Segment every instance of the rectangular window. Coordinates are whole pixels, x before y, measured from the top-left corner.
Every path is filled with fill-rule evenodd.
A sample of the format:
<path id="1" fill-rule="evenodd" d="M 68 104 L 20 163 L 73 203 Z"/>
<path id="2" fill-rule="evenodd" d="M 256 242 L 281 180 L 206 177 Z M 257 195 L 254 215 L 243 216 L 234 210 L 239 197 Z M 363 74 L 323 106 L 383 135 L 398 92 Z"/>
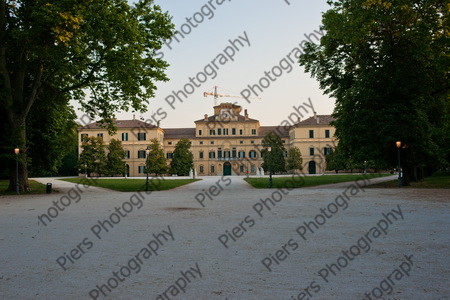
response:
<path id="1" fill-rule="evenodd" d="M 199 172 L 202 173 L 204 173 L 204 167 L 202 164 L 199 168 Z"/>
<path id="2" fill-rule="evenodd" d="M 205 152 L 201 151 L 199 153 L 199 158 L 202 159 L 203 159 L 204 155 L 204 153 Z"/>
<path id="3" fill-rule="evenodd" d="M 146 139 L 146 133 L 138 133 L 138 141 L 145 141 Z"/>
<path id="4" fill-rule="evenodd" d="M 241 139 L 240 144 L 243 144 L 243 141 Z"/>
<path id="5" fill-rule="evenodd" d="M 202 130 L 199 130 L 198 133 L 200 137 L 202 134 Z"/>
<path id="6" fill-rule="evenodd" d="M 314 138 L 314 130 L 309 130 L 309 138 Z"/>
<path id="7" fill-rule="evenodd" d="M 244 171 L 244 166 L 242 165 L 240 165 L 240 172 L 243 173 Z"/>
<path id="8" fill-rule="evenodd" d="M 237 155 L 236 148 L 233 148 L 232 151 L 232 158 L 236 158 Z"/>
<path id="9" fill-rule="evenodd" d="M 130 157 L 130 151 L 129 150 L 125 150 L 124 153 L 124 157 L 125 159 L 129 159 Z"/>
<path id="10" fill-rule="evenodd" d="M 122 141 L 128 141 L 128 133 L 122 133 Z"/>
<path id="11" fill-rule="evenodd" d="M 213 151 L 209 152 L 209 158 L 215 158 L 215 153 L 216 152 Z"/>
<path id="12" fill-rule="evenodd" d="M 255 165 L 252 164 L 251 167 L 251 173 L 255 173 Z"/>
<path id="13" fill-rule="evenodd" d="M 229 133 L 228 128 L 224 128 L 223 131 L 223 135 L 228 135 Z"/>
<path id="14" fill-rule="evenodd" d="M 168 145 L 172 145 L 172 142 L 170 141 L 169 140 Z"/>
<path id="15" fill-rule="evenodd" d="M 232 128 L 232 135 L 236 135 L 236 128 Z"/>
<path id="16" fill-rule="evenodd" d="M 102 139 L 103 141 L 103 133 L 98 133 L 97 136 L 98 137 Z"/>
<path id="17" fill-rule="evenodd" d="M 230 151 L 224 151 L 224 157 L 226 158 L 230 158 Z"/>
<path id="18" fill-rule="evenodd" d="M 210 131 L 210 135 L 215 135 L 215 130 L 211 129 Z"/>
<path id="19" fill-rule="evenodd" d="M 254 140 L 249 141 L 252 143 L 250 144 L 254 144 Z"/>
<path id="20" fill-rule="evenodd" d="M 239 158 L 245 158 L 245 152 L 244 151 L 240 151 L 238 152 Z"/>
<path id="21" fill-rule="evenodd" d="M 324 150 L 324 155 L 329 155 L 331 152 L 331 148 L 327 147 L 325 147 Z"/>
<path id="22" fill-rule="evenodd" d="M 214 143 L 214 141 L 210 141 L 210 144 L 213 145 Z"/>
<path id="23" fill-rule="evenodd" d="M 213 165 L 211 165 L 210 169 L 211 167 L 211 173 L 215 173 L 215 166 Z"/>
<path id="24" fill-rule="evenodd" d="M 256 135 L 256 129 L 252 129 L 252 135 Z"/>
<path id="25" fill-rule="evenodd" d="M 88 137 L 88 134 L 81 134 L 81 141 L 82 141 Z"/>
<path id="26" fill-rule="evenodd" d="M 218 150 L 218 158 L 222 158 L 222 150 L 220 147 Z"/>
<path id="27" fill-rule="evenodd" d="M 138 166 L 138 172 L 139 174 L 143 174 L 145 171 L 145 166 Z"/>
<path id="28" fill-rule="evenodd" d="M 139 150 L 138 153 L 138 158 L 144 158 L 145 159 L 146 158 L 146 154 L 145 150 Z"/>
<path id="29" fill-rule="evenodd" d="M 217 134 L 220 135 L 222 134 L 222 129 L 220 128 L 217 129 Z"/>
<path id="30" fill-rule="evenodd" d="M 243 130 L 241 129 L 239 131 L 241 136 L 242 134 L 243 136 Z"/>
<path id="31" fill-rule="evenodd" d="M 325 130 L 325 138 L 330 138 L 330 130 Z"/>
<path id="32" fill-rule="evenodd" d="M 310 155 L 313 156 L 314 156 L 314 148 L 309 148 Z"/>
<path id="33" fill-rule="evenodd" d="M 173 153 L 170 153 L 170 152 L 166 154 L 167 159 L 172 159 L 173 157 Z"/>
<path id="34" fill-rule="evenodd" d="M 203 145 L 203 141 L 200 141 L 199 144 L 202 145 Z"/>

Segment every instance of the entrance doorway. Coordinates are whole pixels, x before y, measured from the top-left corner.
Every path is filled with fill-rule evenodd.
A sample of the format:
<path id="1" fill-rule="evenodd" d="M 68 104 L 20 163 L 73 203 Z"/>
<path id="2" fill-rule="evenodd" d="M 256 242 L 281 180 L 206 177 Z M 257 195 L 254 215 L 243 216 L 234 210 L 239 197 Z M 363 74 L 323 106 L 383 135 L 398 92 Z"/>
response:
<path id="1" fill-rule="evenodd" d="M 309 174 L 316 174 L 316 163 L 314 161 L 310 161 L 308 165 L 308 168 Z"/>
<path id="2" fill-rule="evenodd" d="M 225 162 L 223 166 L 223 174 L 224 176 L 228 176 L 231 175 L 231 163 L 229 162 Z"/>

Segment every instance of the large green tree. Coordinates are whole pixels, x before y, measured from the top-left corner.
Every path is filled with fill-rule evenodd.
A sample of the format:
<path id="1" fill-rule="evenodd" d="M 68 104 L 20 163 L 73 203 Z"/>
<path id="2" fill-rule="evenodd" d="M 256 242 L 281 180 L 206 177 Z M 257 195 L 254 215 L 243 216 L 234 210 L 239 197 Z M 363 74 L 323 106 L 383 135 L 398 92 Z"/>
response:
<path id="1" fill-rule="evenodd" d="M 193 155 L 190 149 L 191 145 L 190 140 L 186 138 L 181 138 L 175 146 L 171 163 L 170 172 L 172 174 L 176 174 L 179 176 L 185 176 L 189 175 L 190 170 L 193 169 Z"/>
<path id="2" fill-rule="evenodd" d="M 268 132 L 264 137 L 262 141 L 262 145 L 264 148 L 261 152 L 263 158 L 263 162 L 262 167 L 266 170 L 273 174 L 279 172 L 285 172 L 286 170 L 285 154 L 286 150 L 283 144 L 281 137 L 277 134 L 273 132 Z M 270 151 L 268 150 L 270 146 Z"/>
<path id="3" fill-rule="evenodd" d="M 318 80 L 322 89 L 337 100 L 334 113 L 336 132 L 340 150 L 357 164 L 362 165 L 364 161 L 372 161 L 377 165 L 395 166 L 397 162 L 397 149 L 394 142 L 401 141 L 405 147 L 401 149 L 402 163 L 406 182 L 416 174 L 417 167 L 426 166 L 441 166 L 447 164 L 450 125 L 449 120 L 449 80 L 448 76 L 449 56 L 448 52 L 449 36 L 448 1 L 436 0 L 340 0 L 327 2 L 333 7 L 324 13 L 322 30 L 326 32 L 319 46 L 309 43 L 300 59 L 300 64 Z"/>
<path id="4" fill-rule="evenodd" d="M 125 174 L 126 170 L 124 159 L 125 152 L 121 141 L 117 139 L 111 139 L 107 147 L 108 153 L 106 157 L 106 161 L 104 173 L 107 175 L 112 176 L 117 175 L 121 175 Z"/>
<path id="5" fill-rule="evenodd" d="M 86 173 L 87 176 L 91 176 L 92 173 L 95 173 L 95 175 L 100 176 L 105 173 L 106 158 L 105 146 L 102 137 L 84 137 L 82 141 L 81 150 L 78 167 L 80 173 Z"/>
<path id="6" fill-rule="evenodd" d="M 132 6 L 125 0 L 0 0 L 0 109 L 4 112 L 9 130 L 3 144 L 10 144 L 10 152 L 17 145 L 22 149 L 20 157 L 19 184 L 21 190 L 28 190 L 27 151 L 26 140 L 27 118 L 38 97 L 48 86 L 61 94 L 68 94 L 72 99 L 79 100 L 85 111 L 92 117 L 96 115 L 111 126 L 114 112 L 118 110 L 127 110 L 131 107 L 137 111 L 145 111 L 150 98 L 154 97 L 155 81 L 168 81 L 164 72 L 168 64 L 156 56 L 156 51 L 161 48 L 163 42 L 173 34 L 173 25 L 169 16 L 150 0 L 141 0 Z M 10 189 L 15 186 L 15 169 L 11 168 Z M 43 101 L 52 101 L 51 97 Z M 86 91 L 90 92 L 87 99 Z"/>
<path id="7" fill-rule="evenodd" d="M 302 170 L 302 165 L 303 161 L 300 149 L 297 147 L 290 147 L 288 151 L 286 162 L 286 169 L 295 171 L 296 170 Z"/>
<path id="8" fill-rule="evenodd" d="M 50 89 L 45 89 L 38 98 L 30 110 L 29 116 L 26 123 L 27 129 L 27 151 L 29 163 L 29 172 L 31 176 L 47 176 L 57 174 L 59 168 L 63 162 L 63 158 L 71 152 L 78 146 L 77 141 L 77 124 L 75 123 L 76 115 L 72 107 L 68 103 L 69 100 L 67 95 L 58 94 Z M 52 101 L 45 101 L 51 97 Z"/>
<path id="9" fill-rule="evenodd" d="M 164 154 L 164 152 L 158 139 L 155 138 L 151 140 L 151 144 L 149 146 L 149 153 L 147 157 L 146 164 L 149 173 L 156 174 L 154 175 L 158 176 L 158 174 L 163 174 L 167 172 L 168 168 L 167 164 L 167 160 Z"/>

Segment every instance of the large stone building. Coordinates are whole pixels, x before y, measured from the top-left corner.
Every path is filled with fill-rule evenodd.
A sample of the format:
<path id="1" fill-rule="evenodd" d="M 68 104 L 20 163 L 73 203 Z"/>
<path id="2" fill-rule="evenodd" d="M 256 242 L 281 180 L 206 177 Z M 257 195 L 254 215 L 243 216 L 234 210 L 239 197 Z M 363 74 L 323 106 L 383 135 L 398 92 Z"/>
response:
<path id="1" fill-rule="evenodd" d="M 223 103 L 214 107 L 214 114 L 210 116 L 205 114 L 203 118 L 195 121 L 195 128 L 172 128 L 164 129 L 135 119 L 131 120 L 116 120 L 117 133 L 112 136 L 108 135 L 107 131 L 96 123 L 89 124 L 79 128 L 79 146 L 81 152 L 81 141 L 83 136 L 95 136 L 102 137 L 106 145 L 112 138 L 121 140 L 126 153 L 125 160 L 129 176 L 144 176 L 146 149 L 151 139 L 155 138 L 159 140 L 170 162 L 176 143 L 182 138 L 188 138 L 191 142 L 191 151 L 194 156 L 194 165 L 197 175 L 244 175 L 247 171 L 251 176 L 257 173 L 263 162 L 261 155 L 261 142 L 267 132 L 273 131 L 281 137 L 286 149 L 294 146 L 300 148 L 304 165 L 303 172 L 313 174 L 325 172 L 325 161 L 324 157 L 335 145 L 334 133 L 335 129 L 329 124 L 333 119 L 328 115 L 316 115 L 290 126 L 261 126 L 258 120 L 250 118 L 246 109 L 242 115 L 241 106 L 228 103 Z"/>

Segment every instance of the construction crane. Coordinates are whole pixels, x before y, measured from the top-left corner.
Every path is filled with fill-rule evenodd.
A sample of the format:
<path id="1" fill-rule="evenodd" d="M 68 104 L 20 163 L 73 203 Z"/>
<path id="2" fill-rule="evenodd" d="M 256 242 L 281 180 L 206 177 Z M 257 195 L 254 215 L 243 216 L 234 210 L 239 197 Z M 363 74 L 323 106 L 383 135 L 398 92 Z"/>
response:
<path id="1" fill-rule="evenodd" d="M 218 94 L 217 92 L 218 86 L 214 86 L 214 92 L 204 92 L 204 97 L 210 96 L 214 96 L 214 106 L 217 106 L 217 101 L 219 97 L 240 98 L 243 99 L 262 99 L 260 98 L 253 97 L 245 98 L 241 96 L 227 95 Z"/>

